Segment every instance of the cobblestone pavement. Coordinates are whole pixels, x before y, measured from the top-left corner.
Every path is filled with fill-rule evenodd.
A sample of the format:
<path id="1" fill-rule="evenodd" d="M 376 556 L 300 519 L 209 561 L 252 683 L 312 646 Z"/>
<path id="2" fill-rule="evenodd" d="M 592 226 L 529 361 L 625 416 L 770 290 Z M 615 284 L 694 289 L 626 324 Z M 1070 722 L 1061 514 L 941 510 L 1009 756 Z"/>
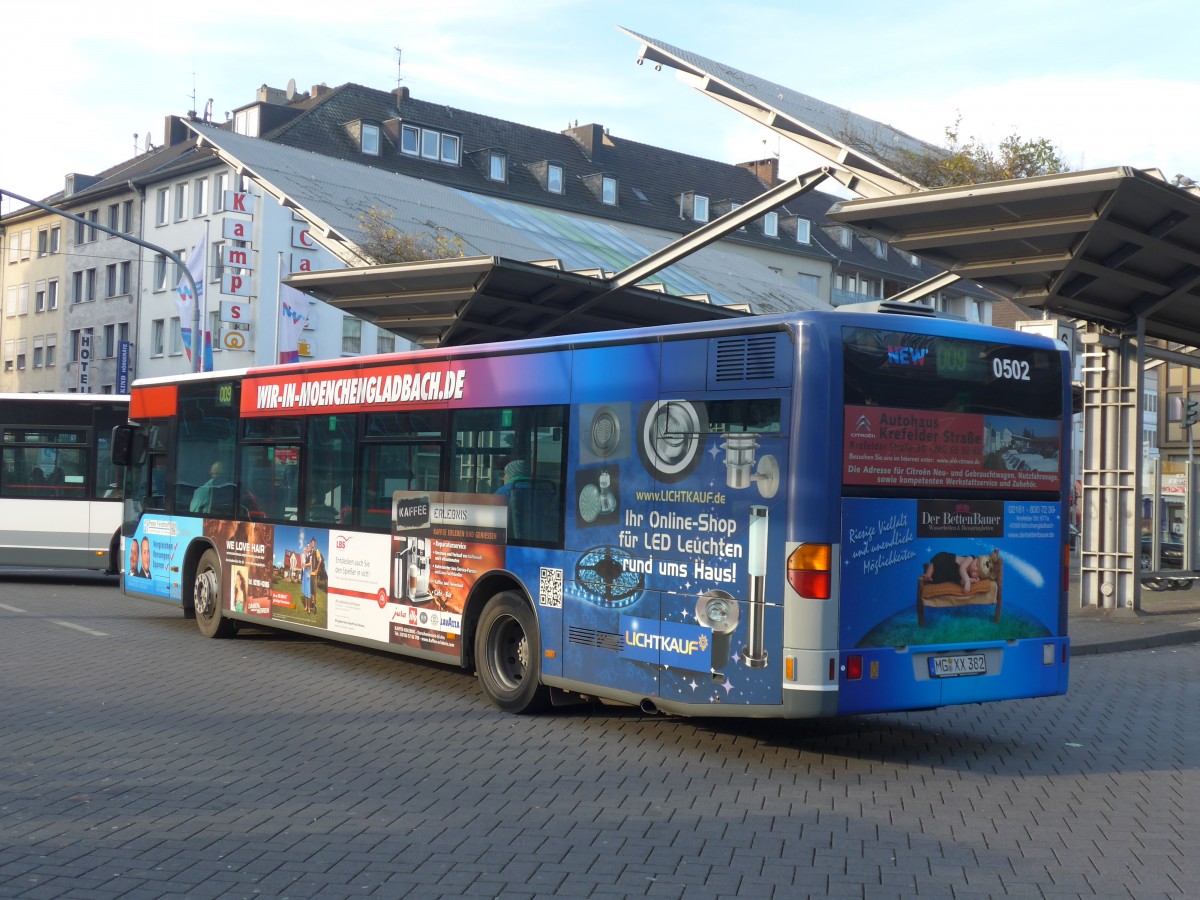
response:
<path id="1" fill-rule="evenodd" d="M 1091 656 L 1075 660 L 1067 697 L 824 722 L 723 722 L 654 718 L 619 708 L 575 708 L 533 718 L 505 715 L 488 705 L 469 674 L 347 646 L 263 632 L 207 642 L 171 608 L 122 597 L 109 579 L 0 576 L 0 897 L 618 897 L 1174 897 L 1200 897 L 1200 756 L 1200 643 Z"/>

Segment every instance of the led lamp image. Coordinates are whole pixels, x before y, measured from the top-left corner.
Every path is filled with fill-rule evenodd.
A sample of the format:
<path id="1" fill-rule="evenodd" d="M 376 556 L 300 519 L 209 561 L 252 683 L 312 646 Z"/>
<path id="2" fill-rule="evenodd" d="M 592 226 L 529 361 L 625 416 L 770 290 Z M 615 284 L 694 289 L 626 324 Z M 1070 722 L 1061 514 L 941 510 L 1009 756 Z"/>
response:
<path id="1" fill-rule="evenodd" d="M 764 630 L 765 624 L 765 594 L 768 528 L 767 507 L 756 505 L 750 508 L 750 521 L 748 533 L 747 567 L 749 575 L 748 596 L 748 608 L 749 616 L 746 645 L 741 653 L 748 668 L 765 668 L 767 664 Z"/>
<path id="2" fill-rule="evenodd" d="M 732 634 L 736 630 L 740 616 L 740 610 L 737 602 L 730 594 L 714 588 L 701 594 L 697 601 L 696 617 L 699 624 L 712 629 L 711 656 L 711 668 L 715 671 L 725 668 L 729 661 Z"/>

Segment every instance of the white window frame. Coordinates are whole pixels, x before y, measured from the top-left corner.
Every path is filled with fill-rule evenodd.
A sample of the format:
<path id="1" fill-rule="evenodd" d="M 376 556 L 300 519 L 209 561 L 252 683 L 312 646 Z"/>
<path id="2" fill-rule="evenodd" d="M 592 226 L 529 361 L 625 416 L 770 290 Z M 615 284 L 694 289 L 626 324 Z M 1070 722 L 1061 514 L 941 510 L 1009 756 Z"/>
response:
<path id="1" fill-rule="evenodd" d="M 708 222 L 710 217 L 709 197 L 702 195 L 693 195 L 693 220 L 699 222 Z"/>
<path id="2" fill-rule="evenodd" d="M 61 250 L 61 226 L 53 226 L 50 230 L 50 247 L 49 251 L 50 255 L 57 255 Z"/>
<path id="3" fill-rule="evenodd" d="M 156 196 L 156 226 L 163 226 L 169 224 L 170 202 L 171 187 L 164 187 L 158 189 Z"/>
<path id="4" fill-rule="evenodd" d="M 490 152 L 488 158 L 488 169 L 487 176 L 489 180 L 502 183 L 507 181 L 507 157 L 504 153 Z"/>
<path id="5" fill-rule="evenodd" d="M 342 336 L 341 355 L 346 356 L 353 356 L 360 355 L 362 351 L 362 320 L 352 316 L 343 316 L 342 323 Z M 347 340 L 354 342 L 353 349 L 348 349 Z"/>
<path id="6" fill-rule="evenodd" d="M 45 368 L 53 368 L 56 364 L 57 336 L 47 334 L 45 340 Z"/>
<path id="7" fill-rule="evenodd" d="M 381 153 L 380 129 L 378 125 L 367 123 L 362 123 L 360 137 L 360 149 L 366 155 L 378 157 Z"/>
<path id="8" fill-rule="evenodd" d="M 164 354 L 165 340 L 165 319 L 156 319 L 152 321 L 150 357 L 162 357 Z"/>
<path id="9" fill-rule="evenodd" d="M 225 193 L 228 188 L 229 172 L 220 172 L 214 177 L 213 194 L 213 211 L 224 211 L 225 207 Z"/>
<path id="10" fill-rule="evenodd" d="M 796 237 L 797 243 L 811 244 L 811 221 L 805 218 L 796 218 Z"/>
<path id="11" fill-rule="evenodd" d="M 418 126 L 409 124 L 401 124 L 400 151 L 405 154 L 417 156 L 420 155 L 421 143 L 421 130 Z"/>
<path id="12" fill-rule="evenodd" d="M 58 309 L 59 287 L 59 279 L 49 279 L 47 283 L 47 311 L 53 311 Z"/>
<path id="13" fill-rule="evenodd" d="M 195 179 L 193 185 L 193 217 L 199 218 L 208 214 L 208 203 L 209 199 L 208 176 L 202 176 Z"/>
<path id="14" fill-rule="evenodd" d="M 601 199 L 603 204 L 617 206 L 618 194 L 618 183 L 616 177 L 608 175 L 603 175 L 601 181 Z"/>
<path id="15" fill-rule="evenodd" d="M 187 182 L 181 182 L 174 185 L 174 221 L 179 222 L 187 220 L 188 204 L 188 188 L 189 186 Z"/>
<path id="16" fill-rule="evenodd" d="M 765 236 L 773 238 L 777 238 L 779 233 L 778 224 L 778 213 L 774 211 L 770 211 L 765 214 L 763 218 L 763 231 Z"/>
<path id="17" fill-rule="evenodd" d="M 561 195 L 565 193 L 565 181 L 563 167 L 555 164 L 549 164 L 547 168 L 547 189 L 549 192 Z"/>
<path id="18" fill-rule="evenodd" d="M 170 318 L 170 336 L 169 355 L 174 356 L 179 356 L 183 354 L 183 344 L 181 322 L 179 316 L 175 316 Z"/>

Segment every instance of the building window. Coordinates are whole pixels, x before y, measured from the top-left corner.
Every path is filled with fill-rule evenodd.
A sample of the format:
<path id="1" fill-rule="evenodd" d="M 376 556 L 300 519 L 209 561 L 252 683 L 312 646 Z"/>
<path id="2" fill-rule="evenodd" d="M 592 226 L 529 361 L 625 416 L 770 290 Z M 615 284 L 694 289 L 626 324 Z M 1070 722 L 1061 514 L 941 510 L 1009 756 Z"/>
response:
<path id="1" fill-rule="evenodd" d="M 168 267 L 167 257 L 163 254 L 156 254 L 154 261 L 153 288 L 154 292 L 160 292 L 167 289 Z"/>
<path id="2" fill-rule="evenodd" d="M 183 351 L 183 344 L 180 318 L 177 316 L 170 319 L 170 355 L 175 356 L 181 355 Z"/>
<path id="3" fill-rule="evenodd" d="M 161 226 L 169 223 L 169 202 L 170 188 L 159 188 L 156 197 L 156 224 Z"/>
<path id="4" fill-rule="evenodd" d="M 40 258 L 47 256 L 49 251 L 49 234 L 48 229 L 44 228 L 38 230 L 37 247 L 37 257 Z"/>
<path id="5" fill-rule="evenodd" d="M 55 226 L 50 229 L 50 240 L 49 253 L 52 255 L 59 253 L 61 248 L 61 227 Z"/>
<path id="6" fill-rule="evenodd" d="M 46 295 L 46 282 L 40 281 L 35 284 L 35 304 L 34 309 L 35 313 L 41 313 L 45 311 Z"/>
<path id="7" fill-rule="evenodd" d="M 122 220 L 121 229 L 123 233 L 132 234 L 134 229 L 133 218 L 134 204 L 132 200 L 125 200 L 122 205 Z"/>
<path id="8" fill-rule="evenodd" d="M 778 213 L 773 211 L 765 214 L 763 220 L 763 231 L 765 236 L 773 238 L 778 238 Z"/>
<path id="9" fill-rule="evenodd" d="M 26 367 L 27 345 L 27 339 L 21 338 L 16 341 L 16 365 L 18 370 L 24 370 Z"/>
<path id="10" fill-rule="evenodd" d="M 30 291 L 28 283 L 22 283 L 18 289 L 18 315 L 28 315 L 29 311 Z"/>
<path id="11" fill-rule="evenodd" d="M 72 303 L 77 303 L 94 301 L 96 297 L 96 268 L 91 268 L 86 270 L 73 273 L 73 292 Z"/>
<path id="12" fill-rule="evenodd" d="M 605 175 L 602 180 L 602 187 L 601 198 L 603 203 L 607 205 L 616 205 L 618 193 L 617 190 L 617 178 Z"/>
<path id="13" fill-rule="evenodd" d="M 693 219 L 698 222 L 709 222 L 709 197 L 701 195 L 694 195 L 693 200 Z"/>
<path id="14" fill-rule="evenodd" d="M 44 361 L 44 338 L 40 337 L 33 338 L 33 368 L 37 369 L 43 367 Z"/>
<path id="15" fill-rule="evenodd" d="M 796 239 L 798 243 L 811 244 L 811 222 L 803 218 L 796 218 Z"/>
<path id="16" fill-rule="evenodd" d="M 488 165 L 488 178 L 493 181 L 502 182 L 506 181 L 506 166 L 507 160 L 505 155 L 494 152 L 489 154 Z"/>
<path id="17" fill-rule="evenodd" d="M 165 327 L 165 319 L 156 319 L 152 321 L 150 355 L 153 357 L 161 357 L 164 353 Z"/>
<path id="18" fill-rule="evenodd" d="M 77 271 L 72 274 L 72 303 L 75 304 L 82 302 L 83 294 L 83 271 Z"/>
<path id="19" fill-rule="evenodd" d="M 201 217 L 207 215 L 208 211 L 209 190 L 208 179 L 206 176 L 195 179 L 193 186 L 193 217 Z"/>
<path id="20" fill-rule="evenodd" d="M 848 250 L 853 248 L 853 232 L 849 227 L 845 226 L 838 227 L 837 240 L 840 247 Z"/>
<path id="21" fill-rule="evenodd" d="M 234 118 L 234 133 L 253 137 L 258 137 L 260 126 L 260 111 L 258 106 L 253 106 L 247 109 L 236 111 Z"/>
<path id="22" fill-rule="evenodd" d="M 93 335 L 93 329 L 89 327 L 84 329 L 77 329 L 70 331 L 69 335 L 70 341 L 70 353 L 69 362 L 78 362 L 80 351 L 80 338 L 82 334 Z"/>
<path id="23" fill-rule="evenodd" d="M 47 335 L 45 341 L 45 367 L 50 368 L 56 366 L 56 349 L 57 335 Z"/>
<path id="24" fill-rule="evenodd" d="M 114 203 L 109 205 L 108 210 L 108 226 L 111 231 L 118 231 L 120 224 L 120 203 Z"/>
<path id="25" fill-rule="evenodd" d="M 395 335 L 389 332 L 380 330 L 377 335 L 377 353 L 382 354 L 389 354 L 395 352 Z"/>
<path id="26" fill-rule="evenodd" d="M 421 136 L 421 155 L 426 158 L 435 160 L 439 158 L 441 133 L 431 129 L 422 129 Z"/>
<path id="27" fill-rule="evenodd" d="M 420 130 L 417 126 L 409 125 L 402 125 L 401 130 L 401 143 L 400 148 L 403 153 L 414 155 L 419 154 L 419 148 Z"/>
<path id="28" fill-rule="evenodd" d="M 58 303 L 59 283 L 57 279 L 50 279 L 47 284 L 47 311 L 52 311 L 58 309 Z"/>
<path id="29" fill-rule="evenodd" d="M 214 211 L 224 211 L 225 207 L 225 193 L 228 189 L 228 181 L 229 173 L 223 172 L 216 175 L 214 179 L 214 190 L 213 207 Z"/>
<path id="30" fill-rule="evenodd" d="M 564 186 L 563 169 L 561 165 L 550 164 L 547 169 L 547 190 L 552 193 L 559 194 L 564 194 Z"/>
<path id="31" fill-rule="evenodd" d="M 351 316 L 345 316 L 342 320 L 342 355 L 358 355 L 361 351 L 361 332 L 362 320 Z"/>
<path id="32" fill-rule="evenodd" d="M 113 358 L 116 354 L 116 330 L 115 323 L 111 323 L 104 326 L 103 343 L 103 358 Z"/>
<path id="33" fill-rule="evenodd" d="M 361 149 L 364 154 L 375 156 L 380 156 L 380 130 L 378 125 L 364 123 L 361 127 Z"/>
<path id="34" fill-rule="evenodd" d="M 16 317 L 17 291 L 16 285 L 11 285 L 7 288 L 6 297 L 5 313 L 6 317 Z"/>
<path id="35" fill-rule="evenodd" d="M 401 125 L 401 152 L 412 155 L 419 155 L 423 158 L 453 164 L 460 164 L 460 137 L 454 134 L 442 132 L 438 130 L 410 125 Z"/>
<path id="36" fill-rule="evenodd" d="M 188 209 L 188 185 L 186 182 L 175 185 L 175 189 L 174 218 L 176 222 L 186 220 Z"/>
<path id="37" fill-rule="evenodd" d="M 106 297 L 110 298 L 117 295 L 117 264 L 109 264 L 106 268 Z"/>

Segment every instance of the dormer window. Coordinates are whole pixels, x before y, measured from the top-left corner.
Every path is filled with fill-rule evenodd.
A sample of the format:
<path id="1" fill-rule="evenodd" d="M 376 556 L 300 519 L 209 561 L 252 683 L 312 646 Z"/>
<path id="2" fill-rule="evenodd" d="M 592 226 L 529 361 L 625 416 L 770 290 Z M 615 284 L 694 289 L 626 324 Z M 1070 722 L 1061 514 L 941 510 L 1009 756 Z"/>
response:
<path id="1" fill-rule="evenodd" d="M 597 173 L 592 175 L 584 176 L 580 179 L 585 187 L 606 205 L 617 205 L 618 199 L 617 177 L 606 173 Z"/>
<path id="2" fill-rule="evenodd" d="M 258 104 L 236 112 L 234 116 L 234 133 L 253 137 L 258 137 L 260 133 L 260 109 Z"/>
<path id="3" fill-rule="evenodd" d="M 841 226 L 837 229 L 836 240 L 840 247 L 848 250 L 853 249 L 853 231 L 847 226 Z"/>
<path id="4" fill-rule="evenodd" d="M 795 221 L 796 227 L 796 239 L 798 243 L 811 244 L 811 221 L 803 218 L 797 217 Z"/>
<path id="5" fill-rule="evenodd" d="M 697 222 L 704 223 L 709 221 L 710 215 L 710 205 L 708 196 L 698 194 L 692 191 L 688 191 L 678 195 L 679 209 L 680 218 L 689 218 Z"/>
<path id="6" fill-rule="evenodd" d="M 547 165 L 546 188 L 550 193 L 560 194 L 564 194 L 564 175 L 562 166 L 554 164 Z"/>
<path id="7" fill-rule="evenodd" d="M 461 140 L 457 134 L 405 123 L 400 126 L 400 149 L 402 154 L 419 156 L 425 159 L 456 165 L 460 164 L 461 160 L 460 154 Z"/>
<path id="8" fill-rule="evenodd" d="M 605 175 L 602 179 L 602 185 L 601 198 L 603 203 L 609 205 L 617 205 L 617 179 L 612 176 Z"/>
<path id="9" fill-rule="evenodd" d="M 778 238 L 779 221 L 777 212 L 772 211 L 765 214 L 763 220 L 763 231 L 765 236 L 773 238 Z"/>
<path id="10" fill-rule="evenodd" d="M 505 154 L 493 151 L 488 154 L 488 178 L 493 181 L 500 182 L 505 182 L 507 173 L 507 158 Z"/>
<path id="11" fill-rule="evenodd" d="M 361 133 L 360 137 L 361 145 L 361 150 L 365 155 L 380 156 L 380 127 L 375 124 L 363 123 L 361 126 Z"/>
<path id="12" fill-rule="evenodd" d="M 401 137 L 400 146 L 401 152 L 406 154 L 417 155 L 419 151 L 420 130 L 417 126 L 405 124 L 401 128 Z"/>

